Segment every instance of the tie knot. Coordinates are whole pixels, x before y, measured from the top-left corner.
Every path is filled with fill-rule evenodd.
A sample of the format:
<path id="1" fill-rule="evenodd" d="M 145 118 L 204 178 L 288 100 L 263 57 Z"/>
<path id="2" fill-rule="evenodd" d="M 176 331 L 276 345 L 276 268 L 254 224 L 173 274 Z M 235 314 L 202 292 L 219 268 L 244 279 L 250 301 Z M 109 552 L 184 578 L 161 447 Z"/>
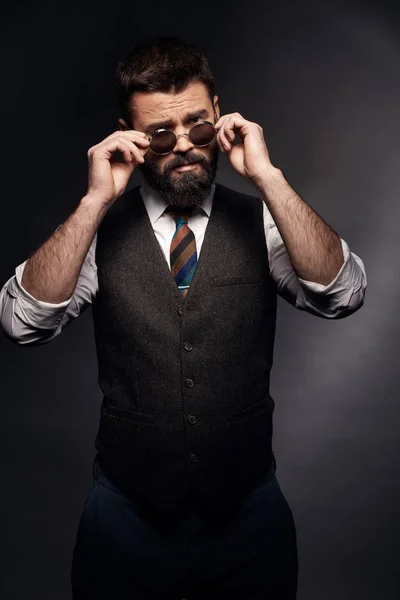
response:
<path id="1" fill-rule="evenodd" d="M 178 207 L 173 207 L 169 206 L 166 210 L 172 217 L 176 221 L 177 226 L 189 223 L 188 222 L 189 216 L 191 215 L 193 207 L 185 207 L 181 209 Z"/>

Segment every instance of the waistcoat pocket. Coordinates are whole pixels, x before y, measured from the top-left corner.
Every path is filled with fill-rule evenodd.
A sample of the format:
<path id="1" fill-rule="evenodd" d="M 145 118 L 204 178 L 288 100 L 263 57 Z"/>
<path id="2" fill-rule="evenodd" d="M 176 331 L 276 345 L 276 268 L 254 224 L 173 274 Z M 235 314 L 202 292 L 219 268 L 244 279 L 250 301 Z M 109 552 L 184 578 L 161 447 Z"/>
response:
<path id="1" fill-rule="evenodd" d="M 238 285 L 245 284 L 251 284 L 260 283 L 260 275 L 257 273 L 253 274 L 248 274 L 241 276 L 215 277 L 213 280 L 214 285 L 219 287 L 220 286 Z"/>
<path id="2" fill-rule="evenodd" d="M 227 422 L 239 421 L 245 418 L 261 411 L 265 409 L 268 404 L 268 400 L 264 398 L 263 400 L 241 410 L 233 413 L 228 413 L 225 418 Z"/>
<path id="3" fill-rule="evenodd" d="M 139 411 L 134 411 L 127 408 L 117 407 L 113 405 L 108 404 L 105 409 L 106 415 L 113 417 L 116 417 L 135 422 L 149 424 L 156 423 L 156 414 L 137 412 Z"/>

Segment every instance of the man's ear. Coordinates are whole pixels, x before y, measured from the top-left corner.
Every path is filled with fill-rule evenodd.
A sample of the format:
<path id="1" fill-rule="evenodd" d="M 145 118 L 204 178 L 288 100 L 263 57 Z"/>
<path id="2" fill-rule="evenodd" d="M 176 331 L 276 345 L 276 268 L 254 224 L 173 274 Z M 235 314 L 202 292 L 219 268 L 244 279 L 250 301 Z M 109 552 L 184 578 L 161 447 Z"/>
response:
<path id="1" fill-rule="evenodd" d="M 118 129 L 123 131 L 131 129 L 127 123 L 124 119 L 120 118 L 118 120 Z"/>
<path id="2" fill-rule="evenodd" d="M 218 121 L 220 117 L 220 112 L 218 100 L 218 96 L 216 94 L 213 99 L 213 105 L 215 113 L 217 118 L 216 121 Z"/>

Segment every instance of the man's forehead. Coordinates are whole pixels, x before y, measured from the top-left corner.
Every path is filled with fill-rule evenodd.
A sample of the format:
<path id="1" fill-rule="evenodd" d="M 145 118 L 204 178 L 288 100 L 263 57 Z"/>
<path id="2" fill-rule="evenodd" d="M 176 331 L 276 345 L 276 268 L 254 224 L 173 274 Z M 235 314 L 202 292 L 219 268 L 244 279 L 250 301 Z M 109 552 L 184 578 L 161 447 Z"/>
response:
<path id="1" fill-rule="evenodd" d="M 173 116 L 173 113 L 188 112 L 196 109 L 207 108 L 210 103 L 210 100 L 207 89 L 202 83 L 197 82 L 188 86 L 180 92 L 176 93 L 153 92 L 155 93 L 135 92 L 133 100 L 133 106 L 136 118 L 142 120 L 165 118 Z"/>

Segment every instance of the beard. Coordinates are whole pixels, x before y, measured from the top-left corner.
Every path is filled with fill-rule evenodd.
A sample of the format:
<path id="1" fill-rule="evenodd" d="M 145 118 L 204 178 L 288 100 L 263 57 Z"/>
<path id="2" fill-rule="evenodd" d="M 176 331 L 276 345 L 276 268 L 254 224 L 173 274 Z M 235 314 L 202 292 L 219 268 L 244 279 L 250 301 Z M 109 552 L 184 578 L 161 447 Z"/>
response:
<path id="1" fill-rule="evenodd" d="M 153 162 L 145 155 L 145 163 L 137 165 L 145 181 L 165 199 L 168 204 L 174 207 L 185 207 L 197 205 L 201 205 L 209 193 L 214 182 L 218 165 L 219 149 L 217 142 L 214 141 L 210 149 L 211 150 L 209 159 L 204 154 L 193 151 L 183 154 L 176 154 L 174 158 L 164 166 L 164 170 L 161 172 L 158 167 L 157 163 Z M 188 171 L 177 174 L 172 172 L 175 167 L 188 165 L 198 163 L 200 167 L 197 172 L 193 171 Z"/>

